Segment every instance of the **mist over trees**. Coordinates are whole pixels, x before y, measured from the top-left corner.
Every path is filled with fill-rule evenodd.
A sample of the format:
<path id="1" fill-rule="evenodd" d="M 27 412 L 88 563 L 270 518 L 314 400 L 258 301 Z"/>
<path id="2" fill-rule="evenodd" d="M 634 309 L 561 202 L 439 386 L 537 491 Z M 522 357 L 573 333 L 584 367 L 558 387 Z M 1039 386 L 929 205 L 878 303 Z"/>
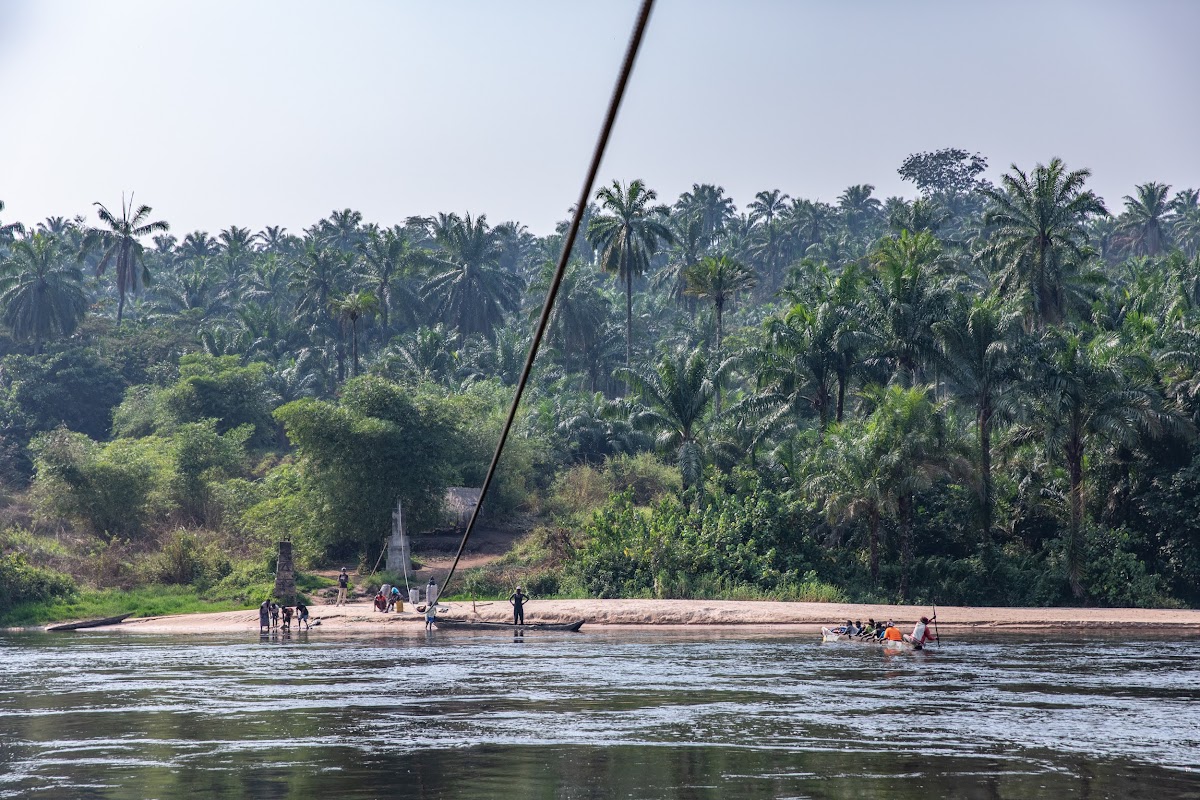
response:
<path id="1" fill-rule="evenodd" d="M 993 186 L 981 154 L 946 149 L 909 156 L 898 169 L 917 196 L 879 198 L 870 184 L 852 185 L 831 201 L 766 187 L 741 207 L 717 185 L 698 183 L 670 204 L 638 179 L 602 185 L 589 206 L 491 509 L 495 519 L 532 514 L 552 556 L 532 568 L 542 593 L 935 599 L 939 602 L 1164 604 L 1200 602 L 1200 395 L 1200 192 L 1149 180 L 1114 201 L 1088 189 L 1089 171 L 1055 158 L 1037 165 L 1011 165 Z M 376 224 L 345 208 L 303 229 L 174 231 L 140 200 L 84 218 L 0 221 L 0 476 L 23 524 L 122 547 L 155 550 L 188 535 L 217 542 L 235 557 L 257 558 L 280 536 L 294 537 L 303 559 L 365 558 L 376 551 L 396 499 L 403 499 L 418 527 L 436 527 L 443 488 L 481 481 L 566 229 L 538 237 L 517 222 L 491 222 L 481 208 Z M 95 583 L 162 579 L 115 568 Z"/>

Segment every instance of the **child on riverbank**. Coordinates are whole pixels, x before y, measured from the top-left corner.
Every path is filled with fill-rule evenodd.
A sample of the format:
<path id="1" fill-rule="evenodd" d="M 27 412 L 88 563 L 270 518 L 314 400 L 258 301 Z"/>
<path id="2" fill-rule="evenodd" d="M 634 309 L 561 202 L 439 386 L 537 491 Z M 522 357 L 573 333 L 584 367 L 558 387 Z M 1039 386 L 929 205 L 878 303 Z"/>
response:
<path id="1" fill-rule="evenodd" d="M 425 627 L 427 631 L 433 630 L 436 622 L 436 603 L 428 603 L 425 612 Z"/>

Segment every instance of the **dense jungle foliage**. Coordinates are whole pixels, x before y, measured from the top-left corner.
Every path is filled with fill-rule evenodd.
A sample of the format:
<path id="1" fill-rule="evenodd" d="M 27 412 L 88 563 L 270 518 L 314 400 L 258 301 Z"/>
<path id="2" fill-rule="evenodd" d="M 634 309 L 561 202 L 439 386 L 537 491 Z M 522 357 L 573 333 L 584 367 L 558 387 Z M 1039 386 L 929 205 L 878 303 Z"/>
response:
<path id="1" fill-rule="evenodd" d="M 763 190 L 740 210 L 720 186 L 699 183 L 668 206 L 642 181 L 614 182 L 594 194 L 488 513 L 496 523 L 520 517 L 532 533 L 502 561 L 467 577 L 469 590 L 492 594 L 521 579 L 541 594 L 936 600 L 945 603 L 1194 605 L 1200 602 L 1200 346 L 1200 192 L 1149 181 L 1110 203 L 1087 189 L 1088 174 L 1056 159 L 986 182 L 983 156 L 949 148 L 908 157 L 898 172 L 915 186 L 916 199 L 877 198 L 871 185 L 850 186 L 832 203 Z M 181 584 L 219 593 L 267 580 L 272 542 L 290 535 L 306 565 L 376 557 L 398 498 L 416 531 L 437 528 L 446 486 L 480 484 L 506 412 L 565 231 L 538 237 L 519 224 L 448 212 L 380 226 L 345 208 L 297 233 L 278 227 L 176 233 L 147 206 L 124 201 L 112 210 L 98 203 L 95 215 L 22 224 L 0 218 L 0 476 L 4 485 L 0 607 L 87 587 Z"/>

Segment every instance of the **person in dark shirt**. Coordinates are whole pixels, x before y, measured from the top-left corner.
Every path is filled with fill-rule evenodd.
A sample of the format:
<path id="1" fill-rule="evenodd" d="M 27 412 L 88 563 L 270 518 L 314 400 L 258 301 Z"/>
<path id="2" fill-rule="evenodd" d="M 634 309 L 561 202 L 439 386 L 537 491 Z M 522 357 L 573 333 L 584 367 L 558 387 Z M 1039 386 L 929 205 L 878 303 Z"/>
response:
<path id="1" fill-rule="evenodd" d="M 347 597 L 349 577 L 347 569 L 343 567 L 338 577 L 338 596 L 335 605 L 344 605 L 347 601 Z"/>
<path id="2" fill-rule="evenodd" d="M 296 605 L 297 625 L 297 630 L 299 630 L 302 624 L 307 631 L 310 627 L 309 622 L 309 610 L 307 606 L 302 600 L 298 600 Z"/>
<path id="3" fill-rule="evenodd" d="M 513 594 L 508 598 L 513 607 L 514 620 L 514 624 L 520 625 L 524 624 L 524 603 L 529 600 L 529 596 L 523 593 L 522 589 L 519 585 Z"/>

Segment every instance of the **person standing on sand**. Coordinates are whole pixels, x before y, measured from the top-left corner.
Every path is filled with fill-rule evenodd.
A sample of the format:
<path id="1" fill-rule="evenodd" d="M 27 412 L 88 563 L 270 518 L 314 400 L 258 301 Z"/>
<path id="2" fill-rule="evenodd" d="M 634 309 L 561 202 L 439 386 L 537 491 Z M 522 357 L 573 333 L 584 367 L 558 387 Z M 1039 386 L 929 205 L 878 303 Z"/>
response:
<path id="1" fill-rule="evenodd" d="M 270 617 L 270 627 L 274 629 L 279 627 L 280 606 L 272 600 L 269 605 Z"/>
<path id="2" fill-rule="evenodd" d="M 523 593 L 522 587 L 518 586 L 513 594 L 508 598 L 513 607 L 513 616 L 514 624 L 519 625 L 524 625 L 524 613 L 523 604 L 531 598 Z"/>
<path id="3" fill-rule="evenodd" d="M 269 632 L 270 628 L 270 605 L 269 600 L 264 600 L 259 608 L 260 634 L 265 631 Z"/>
<path id="4" fill-rule="evenodd" d="M 298 599 L 296 607 L 297 621 L 297 630 L 299 630 L 302 624 L 307 631 L 310 627 L 309 622 L 309 610 L 307 606 L 303 601 Z"/>
<path id="5" fill-rule="evenodd" d="M 347 568 L 343 567 L 338 577 L 338 595 L 334 605 L 338 606 L 346 604 L 347 600 L 348 585 L 349 581 Z"/>
<path id="6" fill-rule="evenodd" d="M 425 627 L 426 631 L 432 631 L 436 622 L 436 602 L 432 603 L 428 603 L 425 610 Z"/>

